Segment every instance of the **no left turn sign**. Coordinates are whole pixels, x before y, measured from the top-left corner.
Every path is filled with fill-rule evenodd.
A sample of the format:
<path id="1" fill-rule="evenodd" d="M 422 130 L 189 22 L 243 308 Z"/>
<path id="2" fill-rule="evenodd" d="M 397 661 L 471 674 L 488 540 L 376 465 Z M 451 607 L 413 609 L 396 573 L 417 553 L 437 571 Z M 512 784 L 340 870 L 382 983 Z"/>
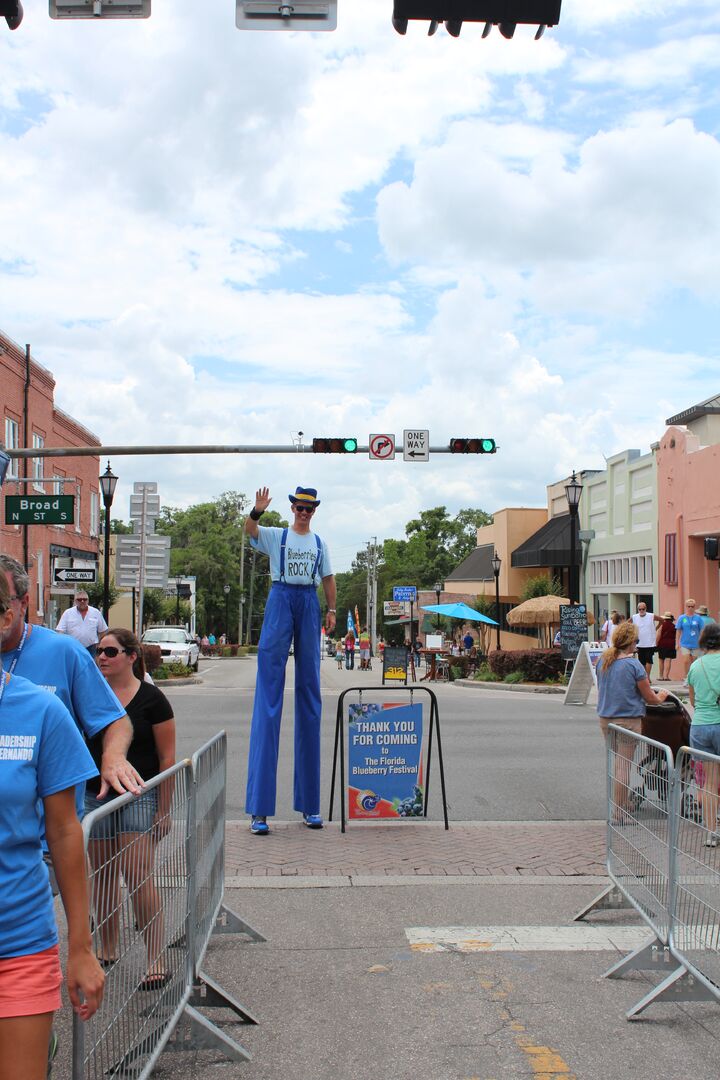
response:
<path id="1" fill-rule="evenodd" d="M 392 434 L 371 434 L 369 437 L 369 458 L 379 460 L 390 460 L 395 458 L 395 436 Z"/>

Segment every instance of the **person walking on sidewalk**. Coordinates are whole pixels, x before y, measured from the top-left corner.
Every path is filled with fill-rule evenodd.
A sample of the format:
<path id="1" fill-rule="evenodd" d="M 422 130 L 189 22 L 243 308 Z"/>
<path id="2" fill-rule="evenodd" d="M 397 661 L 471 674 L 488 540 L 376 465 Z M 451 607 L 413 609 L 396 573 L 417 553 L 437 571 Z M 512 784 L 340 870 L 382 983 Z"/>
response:
<path id="1" fill-rule="evenodd" d="M 251 817 L 251 832 L 260 835 L 268 834 L 267 817 L 275 814 L 278 752 L 285 674 L 290 645 L 294 643 L 295 676 L 294 783 L 294 806 L 309 828 L 323 828 L 320 812 L 320 735 L 321 715 L 320 670 L 321 611 L 317 593 L 318 584 L 322 584 L 327 606 L 325 624 L 328 634 L 335 629 L 336 586 L 326 543 L 309 529 L 311 520 L 320 503 L 316 489 L 297 487 L 294 495 L 289 495 L 294 521 L 290 528 L 263 527 L 257 524 L 272 501 L 267 486 L 257 490 L 254 507 L 246 519 L 245 530 L 253 547 L 269 556 L 272 585 L 266 605 L 258 651 L 258 668 L 250 737 L 245 810 Z"/>
<path id="2" fill-rule="evenodd" d="M 105 632 L 108 628 L 102 613 L 96 608 L 89 605 L 89 598 L 86 590 L 77 590 L 74 599 L 74 606 L 64 611 L 56 627 L 58 633 L 67 634 L 73 637 L 90 652 L 94 658 L 100 633 Z"/>
<path id="3" fill-rule="evenodd" d="M 696 614 L 696 603 L 694 599 L 690 598 L 685 601 L 685 612 L 676 620 L 676 647 L 679 651 L 684 665 L 684 688 L 688 688 L 688 673 L 693 660 L 699 656 L 699 638 L 704 626 L 702 618 Z"/>
<path id="4" fill-rule="evenodd" d="M 631 618 L 638 631 L 638 659 L 644 666 L 648 677 L 650 677 L 656 645 L 657 627 L 662 621 L 660 616 L 648 611 L 645 603 L 641 601 L 638 605 L 636 614 Z"/>
<path id="5" fill-rule="evenodd" d="M 689 699 L 694 711 L 690 732 L 690 745 L 693 749 L 705 752 L 716 756 L 720 754 L 720 657 L 720 626 L 711 621 L 702 631 L 698 643 L 703 654 L 693 662 L 688 673 Z M 718 831 L 718 791 L 720 784 L 720 766 L 715 762 L 703 761 L 703 779 L 700 790 L 703 823 L 707 832 L 704 846 L 717 847 L 720 842 Z"/>
<path id="6" fill-rule="evenodd" d="M 597 663 L 598 699 L 597 709 L 602 734 L 607 740 L 609 723 L 641 735 L 642 720 L 646 712 L 646 704 L 661 704 L 668 696 L 666 689 L 656 692 L 651 688 L 646 669 L 634 655 L 638 639 L 638 630 L 632 622 L 626 621 L 617 626 L 613 635 L 613 643 L 601 656 Z M 624 820 L 623 812 L 630 808 L 630 777 L 635 741 L 622 736 L 618 739 L 612 799 L 619 820 Z"/>

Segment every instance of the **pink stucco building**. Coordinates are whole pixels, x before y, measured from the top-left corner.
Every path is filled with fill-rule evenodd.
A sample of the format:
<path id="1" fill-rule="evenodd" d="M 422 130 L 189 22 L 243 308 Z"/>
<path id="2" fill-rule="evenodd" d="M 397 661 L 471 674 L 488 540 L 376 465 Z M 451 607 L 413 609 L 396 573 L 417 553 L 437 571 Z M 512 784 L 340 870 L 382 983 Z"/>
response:
<path id="1" fill-rule="evenodd" d="M 705 558 L 704 543 L 706 537 L 720 537 L 720 395 L 668 419 L 669 426 L 656 447 L 658 498 L 659 612 L 670 611 L 677 617 L 683 610 L 686 598 L 693 597 L 698 603 L 707 605 L 709 613 L 715 620 L 720 619 L 720 579 L 718 562 Z"/>

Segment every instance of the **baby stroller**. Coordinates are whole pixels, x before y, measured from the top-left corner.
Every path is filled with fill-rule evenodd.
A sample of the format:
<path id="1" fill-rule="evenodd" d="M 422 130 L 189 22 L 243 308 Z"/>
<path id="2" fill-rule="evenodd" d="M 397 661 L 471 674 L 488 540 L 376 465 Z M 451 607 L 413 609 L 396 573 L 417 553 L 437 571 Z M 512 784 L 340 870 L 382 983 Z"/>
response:
<path id="1" fill-rule="evenodd" d="M 642 735 L 669 746 L 674 760 L 681 746 L 689 745 L 691 718 L 681 700 L 669 690 L 666 702 L 655 705 L 648 704 L 641 728 Z M 669 782 L 666 757 L 653 748 L 649 748 L 637 765 L 637 782 L 633 787 L 634 806 L 637 811 L 647 802 L 666 809 Z M 699 808 L 690 788 L 692 777 L 690 767 L 682 778 L 683 786 L 683 816 L 694 821 L 699 820 Z"/>

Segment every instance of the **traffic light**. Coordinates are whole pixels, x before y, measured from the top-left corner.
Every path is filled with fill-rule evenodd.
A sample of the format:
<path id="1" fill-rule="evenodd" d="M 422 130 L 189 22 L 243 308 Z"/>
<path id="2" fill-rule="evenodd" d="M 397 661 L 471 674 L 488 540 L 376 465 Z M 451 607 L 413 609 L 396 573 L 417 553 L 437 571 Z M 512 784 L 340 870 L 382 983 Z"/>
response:
<path id="1" fill-rule="evenodd" d="M 408 20 L 420 20 L 429 22 L 429 36 L 433 35 L 440 23 L 444 23 L 448 33 L 455 37 L 459 36 L 464 21 L 484 23 L 482 38 L 488 37 L 493 25 L 498 26 L 504 38 L 512 38 L 518 23 L 537 25 L 536 40 L 541 37 L 546 27 L 557 25 L 560 16 L 561 0 L 393 0 L 392 24 L 396 31 L 403 35 L 407 32 Z"/>
<path id="2" fill-rule="evenodd" d="M 332 438 L 313 438 L 312 447 L 314 453 L 337 453 L 339 454 L 356 453 L 358 448 L 358 440 L 353 437 L 336 437 Z"/>
<path id="3" fill-rule="evenodd" d="M 12 30 L 18 29 L 23 18 L 23 8 L 20 0 L 0 0 L 0 16 L 4 16 L 8 26 Z"/>
<path id="4" fill-rule="evenodd" d="M 450 439 L 449 449 L 451 453 L 495 454 L 497 450 L 497 446 L 495 440 L 490 438 L 467 438 L 459 437 Z"/>

